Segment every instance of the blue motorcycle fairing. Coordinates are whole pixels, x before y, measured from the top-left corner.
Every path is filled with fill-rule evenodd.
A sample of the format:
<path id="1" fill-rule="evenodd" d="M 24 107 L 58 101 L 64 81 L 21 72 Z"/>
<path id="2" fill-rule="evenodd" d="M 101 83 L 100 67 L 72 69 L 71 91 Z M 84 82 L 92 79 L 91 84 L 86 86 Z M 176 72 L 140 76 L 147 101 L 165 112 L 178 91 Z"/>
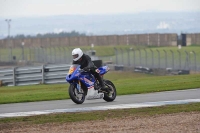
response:
<path id="1" fill-rule="evenodd" d="M 79 71 L 80 67 L 80 65 L 72 65 L 71 67 L 76 69 L 72 72 L 73 73 L 67 75 L 66 77 L 66 81 L 70 83 L 74 83 L 77 87 L 78 88 L 79 88 L 78 85 L 79 84 L 78 81 L 80 81 L 89 89 L 93 87 L 96 80 L 94 76 L 89 72 L 83 72 Z M 100 76 L 101 75 L 103 75 L 109 71 L 109 68 L 107 66 L 103 66 L 103 67 L 98 68 Z M 75 81 L 76 81 L 75 83 L 74 81 Z"/>
<path id="2" fill-rule="evenodd" d="M 98 73 L 101 75 L 103 75 L 109 71 L 109 67 L 107 66 L 102 66 L 104 67 L 100 67 L 97 69 L 101 72 Z"/>
<path id="3" fill-rule="evenodd" d="M 79 85 L 78 81 L 80 81 L 88 88 L 90 88 L 94 86 L 95 80 L 94 76 L 89 72 L 81 72 L 79 71 L 80 67 L 80 65 L 74 65 L 70 66 L 75 68 L 75 69 L 71 74 L 67 74 L 66 79 L 67 82 L 72 83 L 76 86 L 77 89 L 79 89 Z"/>
<path id="4" fill-rule="evenodd" d="M 89 88 L 93 86 L 94 86 L 95 80 L 94 76 L 89 72 L 85 73 L 86 72 L 82 73 L 81 73 L 79 78 L 81 82 L 85 84 L 87 88 Z"/>
<path id="5" fill-rule="evenodd" d="M 66 81 L 70 83 L 74 81 L 75 80 L 77 80 L 80 74 L 79 70 L 80 66 L 81 65 L 77 65 L 77 66 L 74 72 L 70 74 L 67 74 L 66 79 Z"/>

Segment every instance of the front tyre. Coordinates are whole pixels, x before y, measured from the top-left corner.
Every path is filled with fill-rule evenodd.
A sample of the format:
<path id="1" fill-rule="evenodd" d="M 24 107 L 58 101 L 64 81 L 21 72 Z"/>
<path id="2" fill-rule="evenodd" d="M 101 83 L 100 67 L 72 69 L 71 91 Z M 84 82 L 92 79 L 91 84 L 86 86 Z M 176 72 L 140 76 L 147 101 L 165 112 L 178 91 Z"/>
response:
<path id="1" fill-rule="evenodd" d="M 69 90 L 69 95 L 72 101 L 77 104 L 82 104 L 85 100 L 85 94 L 83 93 L 78 93 L 78 91 L 74 85 L 72 84 L 70 84 L 69 88 L 68 92 Z"/>
<path id="2" fill-rule="evenodd" d="M 114 101 L 116 97 L 117 94 L 116 89 L 114 85 L 111 81 L 107 80 L 104 80 L 104 82 L 106 86 L 107 93 L 104 93 L 104 98 L 103 99 L 108 102 Z"/>

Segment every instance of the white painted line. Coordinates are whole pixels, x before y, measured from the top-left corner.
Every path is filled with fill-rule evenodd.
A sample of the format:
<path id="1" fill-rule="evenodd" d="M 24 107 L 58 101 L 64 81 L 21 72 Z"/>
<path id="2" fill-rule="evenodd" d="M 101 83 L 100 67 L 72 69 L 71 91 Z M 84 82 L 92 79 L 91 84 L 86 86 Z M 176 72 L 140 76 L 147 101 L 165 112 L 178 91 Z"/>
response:
<path id="1" fill-rule="evenodd" d="M 0 118 L 11 117 L 27 116 L 40 115 L 45 114 L 58 113 L 75 112 L 80 112 L 93 111 L 102 110 L 119 109 L 135 108 L 152 107 L 167 105 L 180 104 L 184 104 L 191 103 L 200 102 L 200 99 L 185 99 L 187 100 L 182 100 L 168 101 L 150 102 L 141 103 L 129 104 L 110 105 L 104 106 L 88 107 L 82 108 L 64 109 L 47 110 L 41 111 L 22 112 L 10 113 L 6 113 L 0 114 Z"/>

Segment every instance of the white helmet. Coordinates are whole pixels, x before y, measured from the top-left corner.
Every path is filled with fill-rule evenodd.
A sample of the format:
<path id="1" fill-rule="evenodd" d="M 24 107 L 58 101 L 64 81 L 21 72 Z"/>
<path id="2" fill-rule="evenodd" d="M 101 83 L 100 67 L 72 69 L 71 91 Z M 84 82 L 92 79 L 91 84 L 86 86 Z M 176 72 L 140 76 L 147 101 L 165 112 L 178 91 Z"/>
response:
<path id="1" fill-rule="evenodd" d="M 79 48 L 75 48 L 72 52 L 73 60 L 76 61 L 80 59 L 82 57 L 83 53 L 81 49 Z"/>

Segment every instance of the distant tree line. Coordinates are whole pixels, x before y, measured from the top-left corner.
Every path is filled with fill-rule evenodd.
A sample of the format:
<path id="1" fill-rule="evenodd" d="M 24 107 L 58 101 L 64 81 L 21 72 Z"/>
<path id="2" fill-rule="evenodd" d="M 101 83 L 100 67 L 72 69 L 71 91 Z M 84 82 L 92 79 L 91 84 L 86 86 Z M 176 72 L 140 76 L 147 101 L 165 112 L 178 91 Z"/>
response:
<path id="1" fill-rule="evenodd" d="M 40 34 L 34 35 L 27 35 L 21 34 L 14 36 L 9 37 L 15 39 L 32 38 L 46 38 L 61 37 L 71 37 L 82 36 L 86 36 L 86 34 L 84 33 L 80 33 L 76 31 L 70 31 L 72 32 L 67 32 L 53 33 Z"/>

